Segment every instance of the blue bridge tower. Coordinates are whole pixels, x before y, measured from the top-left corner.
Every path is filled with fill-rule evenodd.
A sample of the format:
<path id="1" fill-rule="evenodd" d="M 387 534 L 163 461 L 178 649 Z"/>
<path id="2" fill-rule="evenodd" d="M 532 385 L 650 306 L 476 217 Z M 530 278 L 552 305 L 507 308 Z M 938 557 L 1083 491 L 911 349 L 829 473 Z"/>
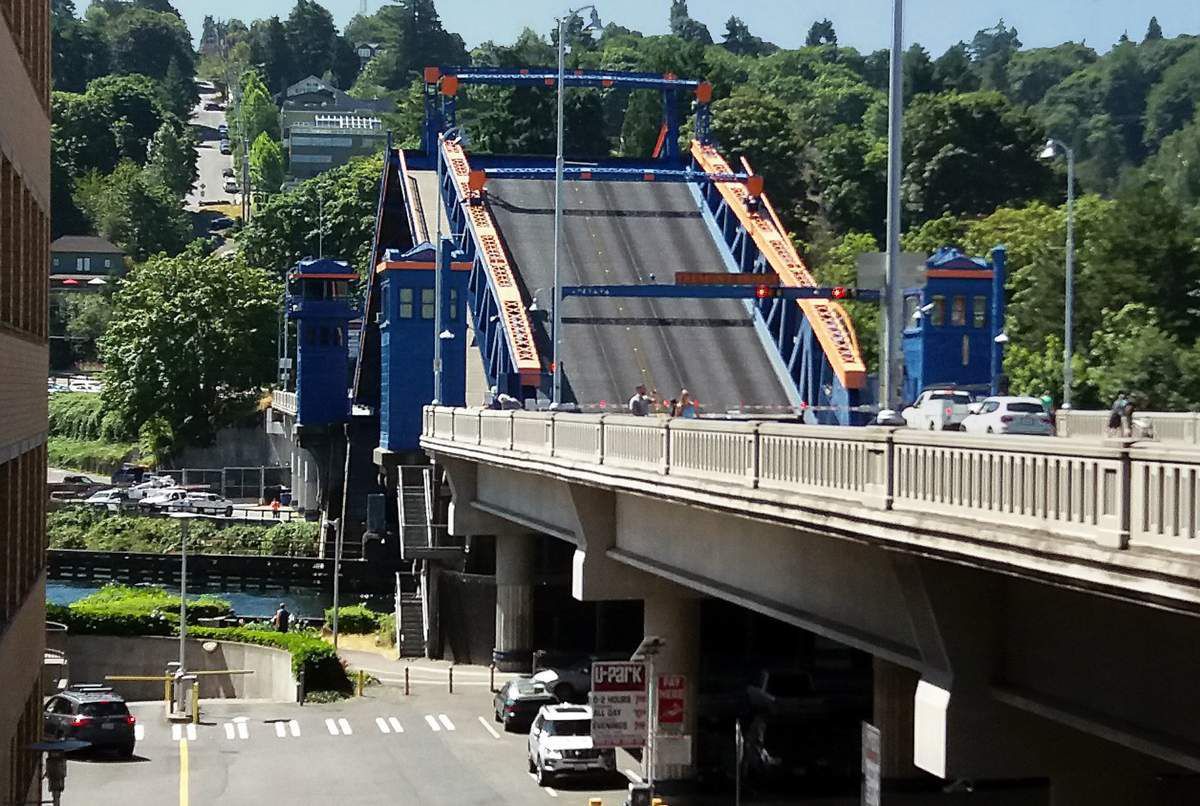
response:
<path id="1" fill-rule="evenodd" d="M 358 279 L 357 273 L 344 261 L 308 258 L 299 262 L 288 274 L 286 301 L 287 318 L 296 322 L 296 422 L 304 426 L 329 425 L 350 420 L 351 406 L 349 395 L 350 375 L 348 323 L 358 315 L 357 297 L 351 295 L 351 284 Z"/>

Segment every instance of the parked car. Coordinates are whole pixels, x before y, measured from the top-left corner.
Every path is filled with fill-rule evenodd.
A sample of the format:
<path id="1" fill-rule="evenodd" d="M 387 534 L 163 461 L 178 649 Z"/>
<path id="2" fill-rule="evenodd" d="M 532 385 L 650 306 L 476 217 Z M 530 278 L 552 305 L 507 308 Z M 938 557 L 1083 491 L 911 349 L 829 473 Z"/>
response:
<path id="1" fill-rule="evenodd" d="M 628 653 L 611 652 L 589 655 L 582 655 L 576 652 L 552 650 L 540 650 L 534 653 L 534 673 L 531 679 L 542 684 L 562 702 L 585 702 L 591 687 L 591 666 L 595 660 L 628 660 Z"/>
<path id="2" fill-rule="evenodd" d="M 225 167 L 222 172 L 222 176 L 225 177 L 230 178 L 235 176 L 235 170 L 231 167 Z"/>
<path id="3" fill-rule="evenodd" d="M 902 415 L 908 427 L 926 430 L 959 430 L 962 422 L 968 414 L 971 398 L 969 392 L 953 389 L 927 389 L 921 393 L 913 404 L 903 410 Z"/>
<path id="4" fill-rule="evenodd" d="M 611 748 L 601 749 L 594 746 L 591 734 L 592 709 L 588 706 L 576 705 L 547 705 L 541 707 L 530 728 L 528 742 L 528 769 L 535 775 L 540 786 L 549 786 L 557 776 L 608 772 L 616 769 L 615 753 Z"/>
<path id="5" fill-rule="evenodd" d="M 123 757 L 133 756 L 136 742 L 135 731 L 136 718 L 131 715 L 123 698 L 108 687 L 81 683 L 49 698 L 44 707 L 43 726 L 44 738 L 52 740 L 74 740 L 90 742 L 93 747 L 116 750 Z"/>
<path id="6" fill-rule="evenodd" d="M 99 507 L 103 507 L 109 510 L 115 511 L 119 510 L 124 503 L 129 500 L 128 492 L 124 489 L 114 488 L 97 491 L 84 500 L 86 504 Z"/>
<path id="7" fill-rule="evenodd" d="M 217 128 L 218 133 L 223 140 L 228 140 L 228 136 L 229 128 L 226 123 L 220 123 Z"/>
<path id="8" fill-rule="evenodd" d="M 965 432 L 976 434 L 1018 434 L 1048 436 L 1054 435 L 1054 429 L 1050 415 L 1045 409 L 1040 399 L 1031 397 L 998 396 L 988 398 L 972 406 L 972 412 L 963 420 L 962 427 Z"/>
<path id="9" fill-rule="evenodd" d="M 220 153 L 227 155 L 231 154 L 231 145 L 229 139 L 222 139 L 219 146 Z"/>
<path id="10" fill-rule="evenodd" d="M 211 100 L 204 103 L 204 109 L 208 111 L 220 111 L 224 109 L 224 107 L 219 101 Z"/>
<path id="11" fill-rule="evenodd" d="M 139 501 L 148 495 L 164 489 L 174 488 L 178 485 L 175 480 L 168 476 L 145 475 L 142 481 L 129 487 L 127 491 L 129 500 Z"/>
<path id="12" fill-rule="evenodd" d="M 144 481 L 149 470 L 146 466 L 126 463 L 111 474 L 110 481 L 113 484 L 136 484 Z"/>
<path id="13" fill-rule="evenodd" d="M 235 225 L 235 219 L 227 216 L 220 216 L 213 219 L 209 224 L 208 229 L 210 233 L 225 230 Z"/>
<path id="14" fill-rule="evenodd" d="M 181 497 L 174 497 L 165 504 L 161 505 L 160 508 L 167 511 L 192 511 L 204 514 L 222 514 L 229 517 L 232 513 L 233 502 L 215 493 L 198 491 L 191 491 Z"/>
<path id="15" fill-rule="evenodd" d="M 505 731 L 528 730 L 533 720 L 542 706 L 559 703 L 557 698 L 546 690 L 545 686 L 527 677 L 522 677 L 508 681 L 496 692 L 493 703 L 495 721 L 503 723 Z"/>
<path id="16" fill-rule="evenodd" d="M 152 511 L 163 510 L 176 503 L 181 502 L 188 497 L 190 491 L 179 487 L 170 487 L 151 491 L 137 502 L 140 509 Z"/>
<path id="17" fill-rule="evenodd" d="M 234 179 L 227 179 L 224 184 L 224 189 L 226 193 L 237 193 L 240 189 L 239 183 Z"/>

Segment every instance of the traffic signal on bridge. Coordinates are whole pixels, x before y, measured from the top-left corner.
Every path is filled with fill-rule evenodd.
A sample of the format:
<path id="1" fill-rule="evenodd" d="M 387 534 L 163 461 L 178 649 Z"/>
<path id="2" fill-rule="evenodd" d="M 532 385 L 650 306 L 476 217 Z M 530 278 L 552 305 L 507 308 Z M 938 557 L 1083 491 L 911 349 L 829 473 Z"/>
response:
<path id="1" fill-rule="evenodd" d="M 832 288 L 831 297 L 835 300 L 841 300 L 852 299 L 854 296 L 854 289 L 849 289 L 843 286 L 836 286 Z"/>
<path id="2" fill-rule="evenodd" d="M 775 298 L 779 296 L 779 287 L 762 284 L 760 284 L 755 287 L 755 298 L 762 300 Z"/>

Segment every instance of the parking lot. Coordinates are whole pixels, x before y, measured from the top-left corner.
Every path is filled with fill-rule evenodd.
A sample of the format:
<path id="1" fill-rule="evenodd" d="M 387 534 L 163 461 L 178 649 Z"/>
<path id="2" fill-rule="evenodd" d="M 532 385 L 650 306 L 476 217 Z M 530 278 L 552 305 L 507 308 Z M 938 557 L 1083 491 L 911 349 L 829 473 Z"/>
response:
<path id="1" fill-rule="evenodd" d="M 133 705 L 139 740 L 134 759 L 126 761 L 101 755 L 82 757 L 71 762 L 63 803 L 69 806 L 124 806 L 128 803 L 241 806 L 332 804 L 347 806 L 374 804 L 528 804 L 542 802 L 584 803 L 597 796 L 607 805 L 622 803 L 627 782 L 626 774 L 556 784 L 554 788 L 540 789 L 526 770 L 525 735 L 505 733 L 493 722 L 486 670 L 458 670 L 455 694 L 449 694 L 434 675 L 422 675 L 407 698 L 399 686 L 371 686 L 365 697 L 336 703 L 305 705 L 213 701 L 205 704 L 200 725 L 171 725 L 164 719 L 160 703 Z M 617 766 L 636 776 L 640 770 L 633 758 L 621 752 Z"/>

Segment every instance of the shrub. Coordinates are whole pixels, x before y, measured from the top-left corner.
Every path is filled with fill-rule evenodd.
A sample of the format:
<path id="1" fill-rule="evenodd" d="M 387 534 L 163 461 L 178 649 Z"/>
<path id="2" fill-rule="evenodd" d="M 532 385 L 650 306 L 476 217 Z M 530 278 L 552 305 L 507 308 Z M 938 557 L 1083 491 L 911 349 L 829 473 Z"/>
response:
<path id="1" fill-rule="evenodd" d="M 59 436 L 51 436 L 47 441 L 48 462 L 51 466 L 86 471 L 103 474 L 110 474 L 135 453 L 137 447 L 131 443 L 90 440 L 82 440 Z"/>
<path id="2" fill-rule="evenodd" d="M 314 631 L 299 631 L 286 633 L 242 627 L 216 628 L 211 627 L 189 627 L 189 637 L 234 641 L 288 650 L 292 657 L 292 670 L 297 675 L 304 674 L 305 686 L 308 691 L 328 691 L 349 692 L 352 687 L 344 665 L 331 646 L 324 641 Z"/>
<path id="3" fill-rule="evenodd" d="M 392 647 L 396 645 L 396 621 L 394 613 L 384 613 L 379 615 L 378 624 L 378 633 L 376 641 L 378 645 Z"/>
<path id="4" fill-rule="evenodd" d="M 379 629 L 380 614 L 372 611 L 363 605 L 352 605 L 338 608 L 338 624 L 339 632 L 350 634 L 373 634 Z M 325 610 L 325 619 L 326 625 L 331 625 L 333 618 L 333 607 Z"/>
<path id="5" fill-rule="evenodd" d="M 47 619 L 64 623 L 74 633 L 124 636 L 135 635 L 168 635 L 176 630 L 178 622 L 179 597 L 161 588 L 145 588 L 110 584 L 68 606 L 47 606 Z M 188 624 L 196 620 L 230 615 L 233 609 L 227 601 L 207 595 L 188 602 Z"/>

